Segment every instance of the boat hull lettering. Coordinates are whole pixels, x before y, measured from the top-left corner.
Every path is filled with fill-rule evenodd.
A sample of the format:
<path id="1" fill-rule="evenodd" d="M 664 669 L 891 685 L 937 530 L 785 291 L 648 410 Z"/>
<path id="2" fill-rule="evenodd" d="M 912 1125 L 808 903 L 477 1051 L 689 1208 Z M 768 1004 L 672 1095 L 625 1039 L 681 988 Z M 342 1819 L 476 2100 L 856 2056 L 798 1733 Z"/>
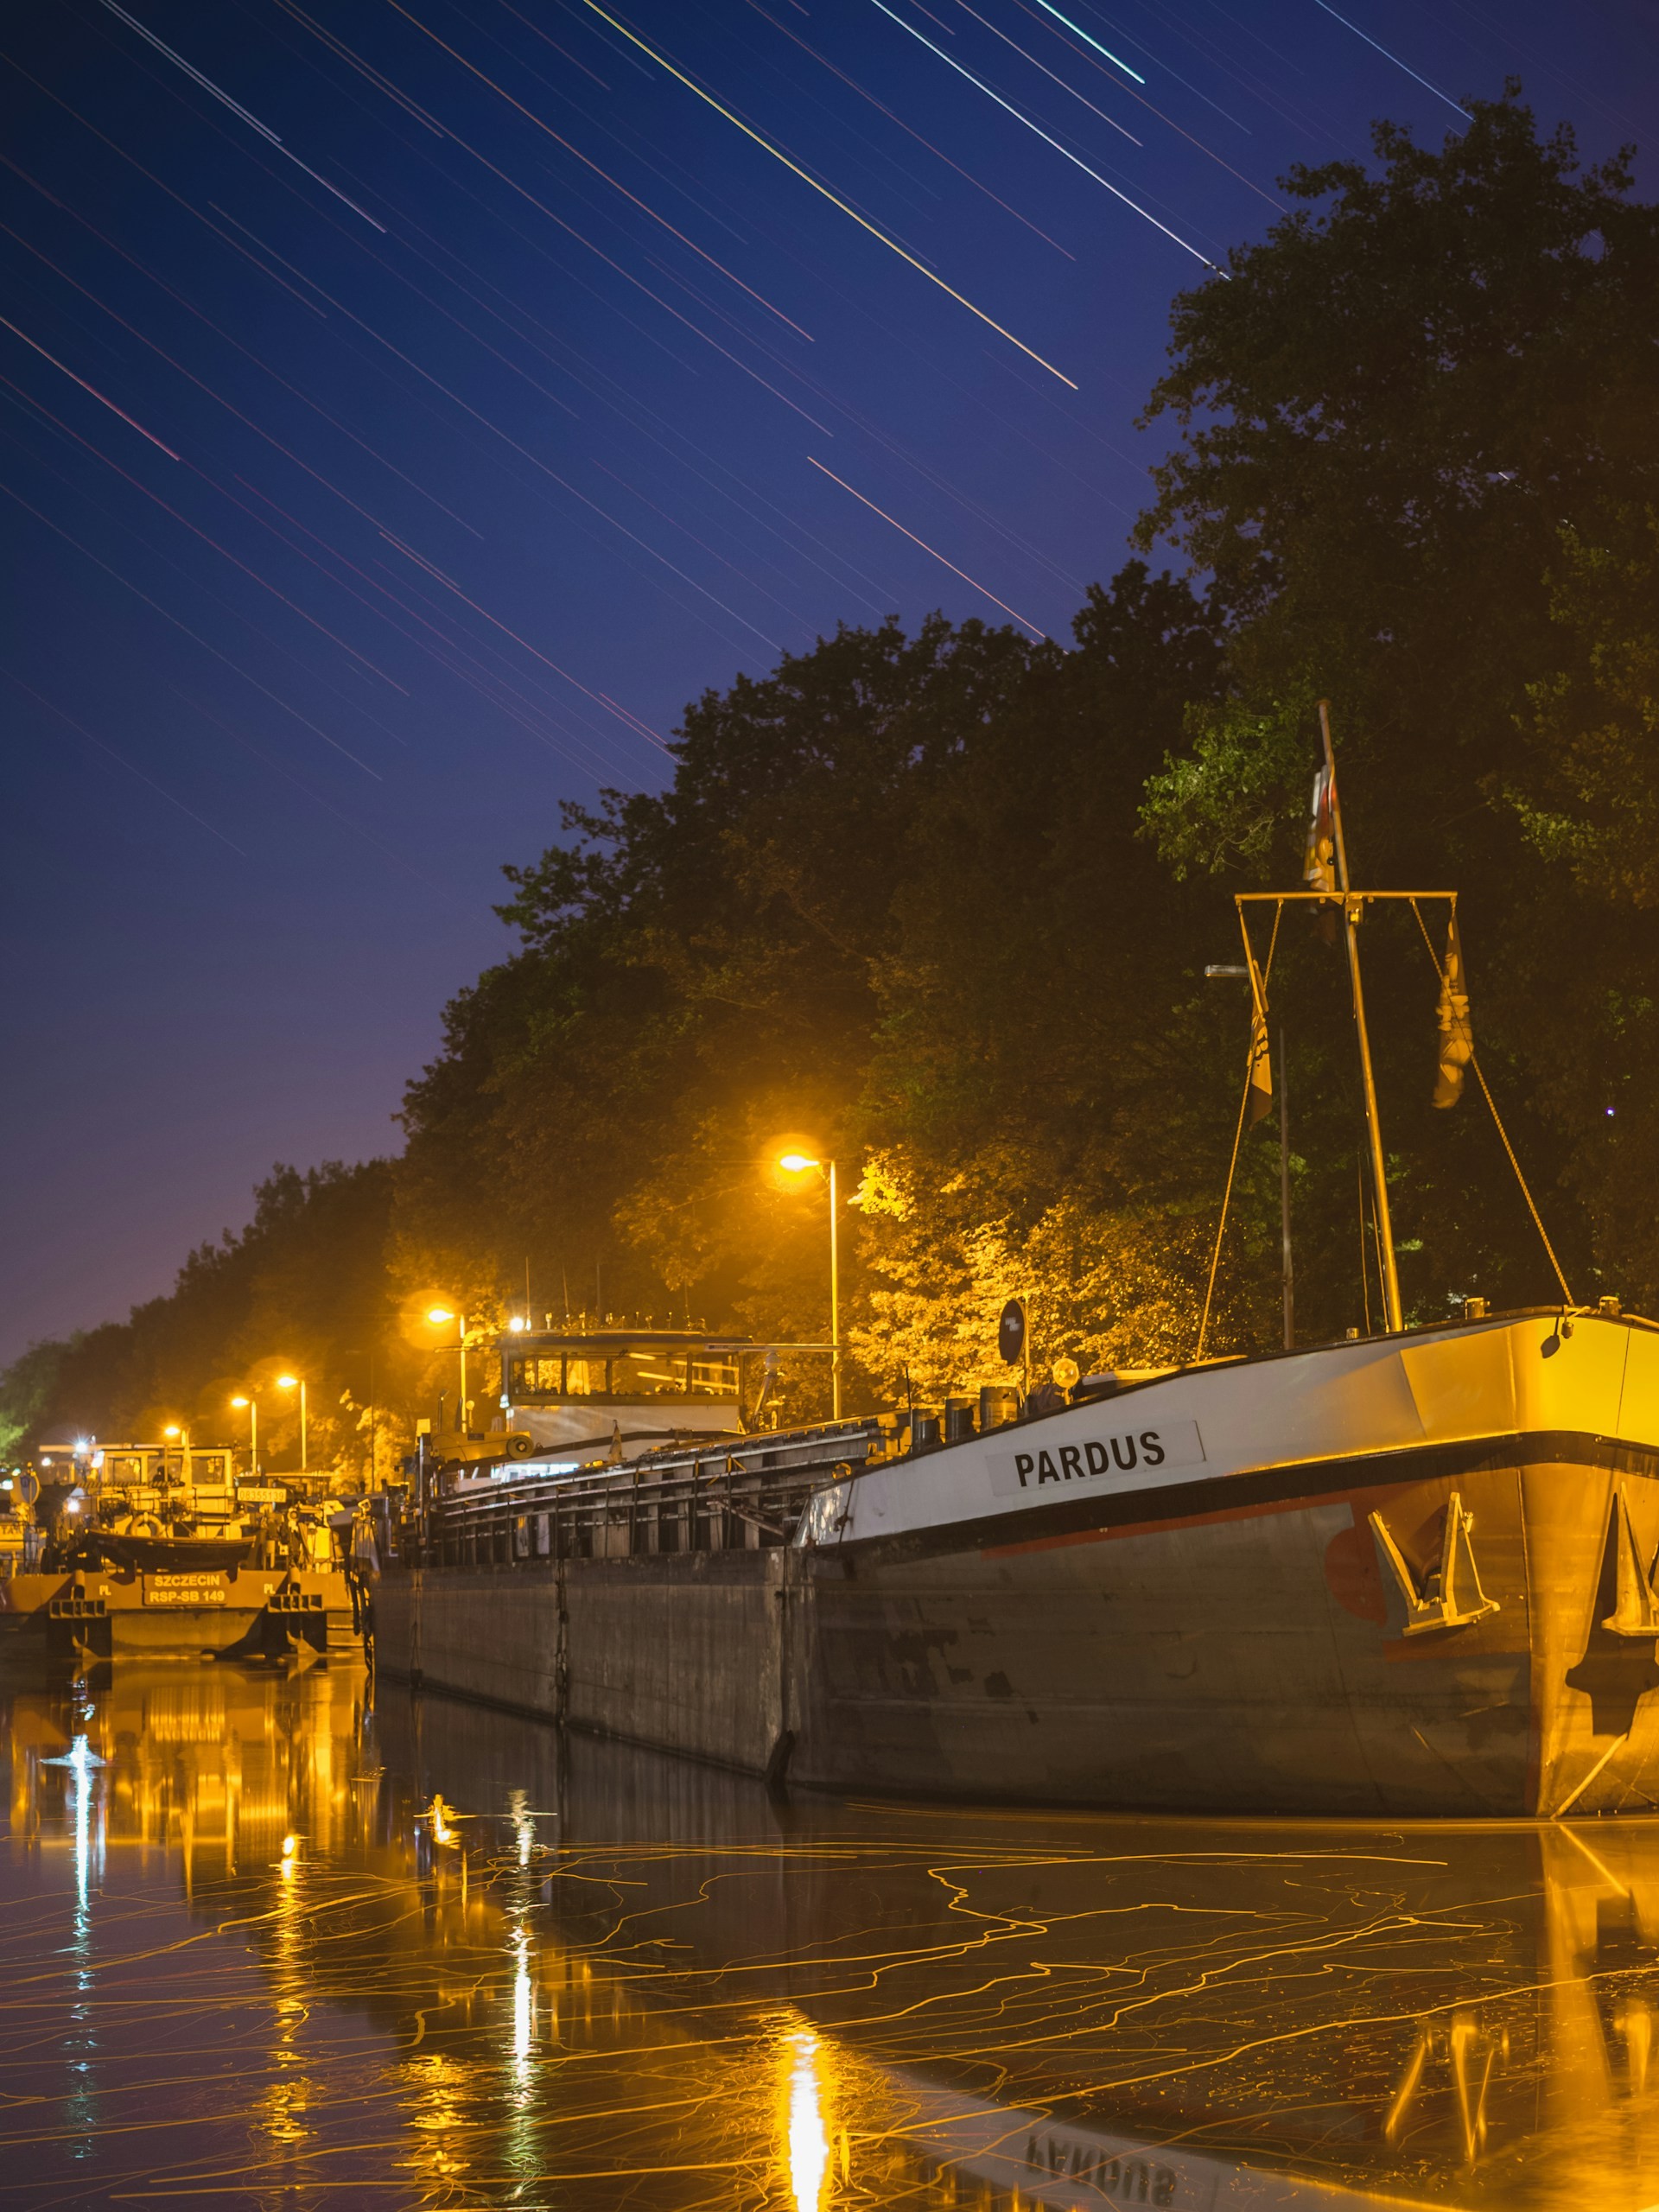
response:
<path id="1" fill-rule="evenodd" d="M 1187 1467 L 1201 1463 L 1205 1456 L 1196 1421 L 1179 1421 L 1046 1444 L 1038 1436 L 1027 1446 L 1010 1452 L 988 1454 L 987 1462 L 992 1495 L 1001 1498 L 1065 1484 L 1133 1476 L 1137 1471 Z"/>

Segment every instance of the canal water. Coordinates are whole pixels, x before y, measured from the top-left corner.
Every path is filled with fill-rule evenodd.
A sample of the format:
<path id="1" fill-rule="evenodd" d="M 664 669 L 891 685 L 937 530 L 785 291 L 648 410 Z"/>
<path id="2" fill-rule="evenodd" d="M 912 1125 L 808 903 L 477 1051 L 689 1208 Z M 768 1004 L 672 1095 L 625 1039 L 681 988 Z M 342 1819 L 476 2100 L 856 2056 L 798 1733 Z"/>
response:
<path id="1" fill-rule="evenodd" d="M 959 2205 L 1005 2212 L 1143 2204 L 1209 2212 L 1420 2204 L 1647 2212 L 1659 2198 L 1659 1822 L 1471 1827 L 1196 1822 L 769 1796 L 760 1784 L 319 1668 L 297 1675 L 219 1668 L 128 1673 L 84 1690 L 4 1693 L 9 1813 L 0 1927 L 0 2200 L 35 2208 L 152 2205 L 283 2208 L 760 2208 L 783 2212 Z"/>

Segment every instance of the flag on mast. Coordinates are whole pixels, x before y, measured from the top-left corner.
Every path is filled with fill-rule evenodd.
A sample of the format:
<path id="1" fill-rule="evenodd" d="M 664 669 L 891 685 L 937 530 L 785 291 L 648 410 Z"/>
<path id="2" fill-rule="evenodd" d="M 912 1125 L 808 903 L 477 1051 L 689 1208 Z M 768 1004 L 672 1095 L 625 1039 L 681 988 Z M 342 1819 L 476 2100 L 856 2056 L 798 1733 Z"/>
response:
<path id="1" fill-rule="evenodd" d="M 1328 760 L 1321 763 L 1315 772 L 1305 853 L 1304 881 L 1308 889 L 1334 896 L 1338 893 L 1335 861 L 1335 791 L 1333 766 Z M 1335 943 L 1336 913 L 1334 906 L 1316 908 L 1318 932 L 1326 944 Z"/>
<path id="2" fill-rule="evenodd" d="M 1474 1040 L 1457 913 L 1454 904 L 1449 923 L 1438 1012 L 1439 1040 L 1439 1069 L 1432 1102 L 1436 1108 L 1447 1109 L 1457 1103 L 1464 1088 L 1464 1070 L 1474 1054 Z"/>
<path id="3" fill-rule="evenodd" d="M 1264 982 L 1252 950 L 1249 955 L 1252 999 L 1252 1013 L 1249 1077 L 1249 1125 L 1254 1127 L 1270 1112 L 1273 1102 L 1273 1076 Z"/>
<path id="4" fill-rule="evenodd" d="M 1322 762 L 1315 772 L 1305 854 L 1304 881 L 1308 889 L 1334 894 L 1338 890 L 1335 861 L 1334 782 L 1331 766 Z"/>

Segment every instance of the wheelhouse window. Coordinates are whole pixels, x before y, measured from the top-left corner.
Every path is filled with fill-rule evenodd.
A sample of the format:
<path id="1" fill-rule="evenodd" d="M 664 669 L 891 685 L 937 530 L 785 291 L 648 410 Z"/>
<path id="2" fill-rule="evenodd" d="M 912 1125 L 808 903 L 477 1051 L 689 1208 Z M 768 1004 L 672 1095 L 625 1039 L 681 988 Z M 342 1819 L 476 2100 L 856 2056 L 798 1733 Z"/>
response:
<path id="1" fill-rule="evenodd" d="M 739 1379 L 735 1363 L 675 1346 L 623 1344 L 603 1354 L 543 1354 L 505 1351 L 505 1392 L 510 1402 L 523 1403 L 554 1398 L 612 1397 L 632 1401 L 691 1396 L 733 1399 L 738 1395 Z"/>

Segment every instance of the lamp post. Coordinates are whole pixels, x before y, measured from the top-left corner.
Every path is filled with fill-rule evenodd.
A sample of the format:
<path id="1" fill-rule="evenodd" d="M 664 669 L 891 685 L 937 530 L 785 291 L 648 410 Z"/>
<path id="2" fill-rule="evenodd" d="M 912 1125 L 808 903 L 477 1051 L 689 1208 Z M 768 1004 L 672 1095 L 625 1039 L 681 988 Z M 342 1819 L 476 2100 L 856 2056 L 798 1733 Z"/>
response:
<path id="1" fill-rule="evenodd" d="M 454 1321 L 458 1328 L 458 1347 L 460 1357 L 460 1393 L 457 1425 L 461 1433 L 467 1433 L 468 1416 L 467 1408 L 467 1324 L 465 1315 L 442 1306 L 435 1306 L 428 1312 L 426 1319 L 433 1325 L 441 1325 Z"/>
<path id="2" fill-rule="evenodd" d="M 799 1174 L 816 1169 L 826 1176 L 829 1200 L 830 1282 L 830 1321 L 832 1419 L 838 1421 L 841 1417 L 841 1390 L 838 1315 L 838 1235 L 836 1164 L 832 1159 L 825 1162 L 794 1151 L 780 1155 L 778 1164 L 786 1173 Z"/>
<path id="3" fill-rule="evenodd" d="M 257 1399 L 251 1395 L 245 1396 L 238 1395 L 230 1402 L 234 1408 L 248 1410 L 250 1417 L 250 1471 L 256 1478 L 258 1471 L 257 1460 Z"/>
<path id="4" fill-rule="evenodd" d="M 168 1461 L 169 1454 L 176 1452 L 180 1484 L 188 1484 L 190 1480 L 190 1433 L 188 1427 L 176 1423 L 168 1423 L 163 1427 L 164 1450 L 158 1469 L 158 1487 L 165 1491 L 168 1486 Z"/>
<path id="5" fill-rule="evenodd" d="M 297 1388 L 299 1394 L 300 1423 L 300 1440 L 302 1473 L 308 1470 L 307 1386 L 305 1379 L 291 1375 L 282 1375 L 276 1379 L 278 1389 L 289 1389 Z"/>

